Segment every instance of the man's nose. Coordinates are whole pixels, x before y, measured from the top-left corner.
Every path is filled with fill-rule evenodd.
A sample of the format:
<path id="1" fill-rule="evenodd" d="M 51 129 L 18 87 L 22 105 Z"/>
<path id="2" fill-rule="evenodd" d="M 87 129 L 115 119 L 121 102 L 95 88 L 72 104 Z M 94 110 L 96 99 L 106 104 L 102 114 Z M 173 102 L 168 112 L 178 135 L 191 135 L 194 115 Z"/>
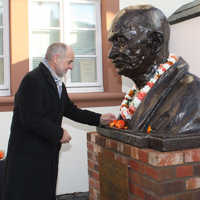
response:
<path id="1" fill-rule="evenodd" d="M 113 59 L 118 55 L 117 50 L 117 48 L 113 46 L 112 46 L 109 52 L 108 57 L 108 58 Z"/>

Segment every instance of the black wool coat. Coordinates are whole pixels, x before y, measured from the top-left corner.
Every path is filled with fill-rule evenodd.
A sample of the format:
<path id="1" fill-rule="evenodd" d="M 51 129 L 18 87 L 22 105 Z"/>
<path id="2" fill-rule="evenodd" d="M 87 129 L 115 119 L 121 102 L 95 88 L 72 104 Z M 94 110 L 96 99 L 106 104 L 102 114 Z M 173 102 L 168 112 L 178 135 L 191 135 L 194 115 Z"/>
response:
<path id="1" fill-rule="evenodd" d="M 15 96 L 14 110 L 11 128 L 11 132 L 8 146 L 8 150 L 6 162 L 6 169 L 4 183 L 4 191 L 3 200 L 56 200 L 56 186 L 58 167 L 58 163 L 59 151 L 61 147 L 60 141 L 63 134 L 63 130 L 61 127 L 62 118 L 64 116 L 78 122 L 90 125 L 98 126 L 101 115 L 87 110 L 82 110 L 76 107 L 69 98 L 64 83 L 62 86 L 62 91 L 61 98 L 59 98 L 57 87 L 53 78 L 49 71 L 43 63 L 39 63 L 41 64 L 35 69 L 27 74 L 22 81 L 20 86 Z"/>

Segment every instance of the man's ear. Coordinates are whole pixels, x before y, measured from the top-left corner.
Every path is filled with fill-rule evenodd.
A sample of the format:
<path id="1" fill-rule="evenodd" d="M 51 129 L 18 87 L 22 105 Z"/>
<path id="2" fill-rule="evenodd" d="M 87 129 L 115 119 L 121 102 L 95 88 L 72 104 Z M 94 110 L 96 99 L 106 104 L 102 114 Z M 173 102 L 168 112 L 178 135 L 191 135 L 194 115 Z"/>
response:
<path id="1" fill-rule="evenodd" d="M 161 32 L 156 31 L 149 33 L 148 38 L 148 43 L 150 46 L 152 50 L 153 55 L 155 53 L 161 52 L 160 51 L 162 46 L 164 42 L 164 34 Z"/>

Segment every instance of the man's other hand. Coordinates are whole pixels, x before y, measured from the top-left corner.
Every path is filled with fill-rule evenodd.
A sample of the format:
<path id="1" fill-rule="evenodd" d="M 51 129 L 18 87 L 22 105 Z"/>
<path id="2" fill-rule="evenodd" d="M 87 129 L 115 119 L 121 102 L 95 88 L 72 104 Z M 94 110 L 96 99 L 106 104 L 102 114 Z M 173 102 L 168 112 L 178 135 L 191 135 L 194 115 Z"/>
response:
<path id="1" fill-rule="evenodd" d="M 105 113 L 107 114 L 102 114 L 100 119 L 100 123 L 103 125 L 107 125 L 114 120 L 116 120 L 116 116 L 115 115 L 110 113 Z"/>
<path id="2" fill-rule="evenodd" d="M 71 137 L 69 133 L 64 129 L 63 130 L 63 135 L 61 140 L 59 141 L 62 143 L 69 143 L 71 139 Z"/>

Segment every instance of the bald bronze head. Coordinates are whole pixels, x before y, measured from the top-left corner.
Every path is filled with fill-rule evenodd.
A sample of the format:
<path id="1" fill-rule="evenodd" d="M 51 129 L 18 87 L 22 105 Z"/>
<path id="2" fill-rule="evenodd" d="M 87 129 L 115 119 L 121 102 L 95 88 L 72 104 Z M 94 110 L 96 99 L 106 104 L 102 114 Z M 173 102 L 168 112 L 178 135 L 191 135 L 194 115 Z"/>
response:
<path id="1" fill-rule="evenodd" d="M 158 9 L 149 5 L 140 5 L 138 6 L 130 6 L 121 10 L 115 17 L 109 31 L 109 35 L 108 40 L 112 43 L 112 47 L 109 54 L 109 58 L 113 61 L 119 74 L 126 76 L 133 80 L 140 89 L 145 83 L 149 80 L 156 70 L 156 66 L 167 61 L 169 54 L 168 48 L 170 31 L 169 25 L 167 19 L 163 13 Z"/>

